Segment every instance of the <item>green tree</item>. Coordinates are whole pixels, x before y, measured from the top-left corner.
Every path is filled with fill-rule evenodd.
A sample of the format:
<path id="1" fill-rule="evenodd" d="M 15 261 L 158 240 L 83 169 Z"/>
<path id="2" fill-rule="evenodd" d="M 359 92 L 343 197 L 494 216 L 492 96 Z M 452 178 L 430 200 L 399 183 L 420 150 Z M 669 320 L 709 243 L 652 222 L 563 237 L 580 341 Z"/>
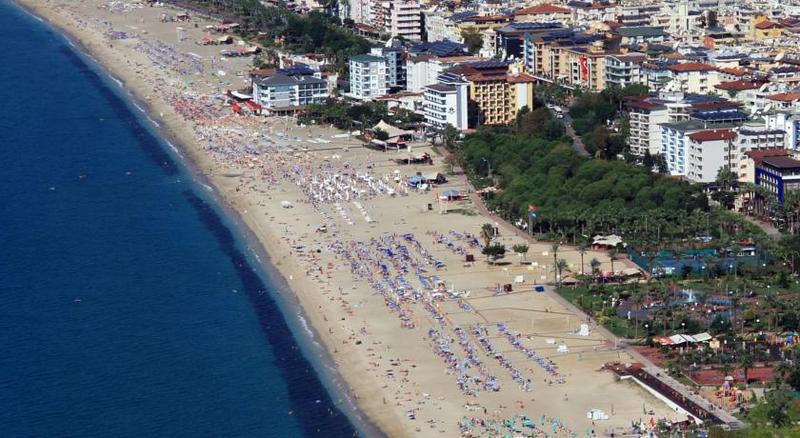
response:
<path id="1" fill-rule="evenodd" d="M 527 254 L 529 250 L 529 246 L 526 244 L 514 244 L 512 247 L 513 252 L 521 256 L 524 261 L 527 261 Z"/>
<path id="2" fill-rule="evenodd" d="M 382 129 L 379 128 L 374 130 L 374 134 L 376 139 L 383 141 L 385 141 L 389 139 L 389 133 Z"/>
<path id="3" fill-rule="evenodd" d="M 493 225 L 489 223 L 484 223 L 481 228 L 481 236 L 484 242 L 484 247 L 488 247 L 494 238 L 495 234 L 495 230 Z"/>
<path id="4" fill-rule="evenodd" d="M 560 286 L 563 281 L 563 272 L 568 266 L 568 262 L 564 259 L 558 259 L 555 265 L 555 267 L 557 271 L 557 282 Z"/>
<path id="5" fill-rule="evenodd" d="M 588 251 L 588 247 L 585 243 L 581 243 L 579 246 L 578 250 L 580 255 L 581 266 L 580 271 L 581 275 L 585 275 L 584 268 L 584 257 L 585 255 Z"/>
<path id="6" fill-rule="evenodd" d="M 557 258 L 560 245 L 556 242 L 551 243 L 551 250 L 553 257 L 553 263 L 554 275 L 557 275 Z"/>
<path id="7" fill-rule="evenodd" d="M 717 185 L 717 191 L 712 194 L 712 198 L 726 208 L 732 208 L 735 200 L 738 178 L 736 174 L 726 167 L 721 167 L 718 173 L 715 181 Z"/>
<path id="8" fill-rule="evenodd" d="M 482 254 L 486 255 L 489 259 L 490 263 L 494 263 L 497 259 L 505 254 L 506 250 L 505 245 L 499 244 L 494 244 L 483 247 Z"/>
<path id="9" fill-rule="evenodd" d="M 452 125 L 448 123 L 444 128 L 442 132 L 443 143 L 448 150 L 453 151 L 455 147 L 456 141 L 458 139 L 459 133 L 457 129 Z"/>
<path id="10" fill-rule="evenodd" d="M 743 370 L 745 383 L 746 385 L 749 381 L 748 376 L 748 372 L 753 366 L 753 358 L 750 354 L 745 352 L 740 357 L 739 367 Z"/>
<path id="11" fill-rule="evenodd" d="M 591 271 L 593 276 L 596 276 L 600 274 L 600 269 L 601 263 L 597 258 L 593 258 L 590 262 Z"/>
<path id="12" fill-rule="evenodd" d="M 468 50 L 470 54 L 476 54 L 480 51 L 483 46 L 483 37 L 481 32 L 477 28 L 473 27 L 467 27 L 461 31 L 462 42 L 466 45 Z"/>

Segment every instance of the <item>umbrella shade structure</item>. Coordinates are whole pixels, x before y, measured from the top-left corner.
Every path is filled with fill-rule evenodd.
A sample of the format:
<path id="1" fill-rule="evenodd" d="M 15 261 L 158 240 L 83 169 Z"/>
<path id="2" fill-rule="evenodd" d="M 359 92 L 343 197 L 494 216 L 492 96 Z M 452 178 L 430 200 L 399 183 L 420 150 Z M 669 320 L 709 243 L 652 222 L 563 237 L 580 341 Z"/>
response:
<path id="1" fill-rule="evenodd" d="M 410 177 L 408 181 L 408 185 L 412 187 L 417 187 L 426 183 L 426 181 L 424 177 L 420 175 L 417 175 Z"/>
<path id="2" fill-rule="evenodd" d="M 462 196 L 461 195 L 459 191 L 454 189 L 446 189 L 448 190 L 444 190 L 441 194 L 441 198 L 447 199 L 450 200 L 454 199 L 458 199 Z"/>

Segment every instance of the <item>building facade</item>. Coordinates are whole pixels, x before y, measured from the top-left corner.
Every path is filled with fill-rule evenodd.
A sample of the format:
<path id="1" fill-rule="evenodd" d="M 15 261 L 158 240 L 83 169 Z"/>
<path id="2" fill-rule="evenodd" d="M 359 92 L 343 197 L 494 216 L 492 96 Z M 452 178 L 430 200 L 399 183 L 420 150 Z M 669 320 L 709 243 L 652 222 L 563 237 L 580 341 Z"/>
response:
<path id="1" fill-rule="evenodd" d="M 720 169 L 727 169 L 733 167 L 734 148 L 732 144 L 737 135 L 732 129 L 714 129 L 695 132 L 688 135 L 688 139 L 686 159 L 686 176 L 688 180 L 698 183 L 710 183 L 715 181 Z"/>
<path id="2" fill-rule="evenodd" d="M 418 0 L 393 0 L 382 3 L 383 14 L 382 14 L 384 31 L 392 37 L 402 37 L 410 41 L 420 41 L 422 36 L 422 26 L 420 4 Z"/>
<path id="3" fill-rule="evenodd" d="M 377 97 L 385 95 L 388 90 L 386 60 L 382 57 L 371 55 L 358 55 L 350 58 L 350 91 L 349 96 L 359 100 L 371 100 Z"/>
<path id="4" fill-rule="evenodd" d="M 329 96 L 327 84 L 325 80 L 308 75 L 291 76 L 282 74 L 276 74 L 268 77 L 254 78 L 252 82 L 253 95 L 254 101 L 264 108 L 286 108 L 294 106 L 301 106 L 316 103 L 323 103 Z"/>
<path id="5" fill-rule="evenodd" d="M 458 79 L 454 80 L 450 80 L 444 79 L 443 81 L 448 83 L 439 83 L 430 85 L 425 87 L 423 108 L 424 108 L 425 121 L 427 126 L 436 130 L 441 130 L 450 125 L 460 130 L 464 130 L 468 128 L 468 83 Z"/>
<path id="6" fill-rule="evenodd" d="M 652 155 L 661 154 L 661 124 L 669 122 L 669 112 L 666 106 L 660 102 L 653 102 L 642 100 L 638 100 L 627 103 L 630 129 L 628 139 L 628 144 L 632 154 L 643 156 L 648 152 Z"/>
<path id="7" fill-rule="evenodd" d="M 755 167 L 755 184 L 763 187 L 775 195 L 782 205 L 788 192 L 800 189 L 800 161 L 788 157 L 774 156 L 763 158 Z"/>

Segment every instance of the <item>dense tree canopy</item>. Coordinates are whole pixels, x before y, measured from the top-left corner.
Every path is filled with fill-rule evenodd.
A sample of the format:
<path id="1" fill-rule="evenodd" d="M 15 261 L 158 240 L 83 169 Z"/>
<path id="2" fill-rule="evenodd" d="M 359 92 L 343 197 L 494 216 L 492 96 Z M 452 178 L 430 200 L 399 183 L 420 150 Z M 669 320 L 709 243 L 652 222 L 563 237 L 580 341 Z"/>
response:
<path id="1" fill-rule="evenodd" d="M 570 107 L 570 115 L 573 119 L 573 127 L 576 133 L 580 135 L 588 151 L 599 158 L 612 159 L 619 155 L 624 153 L 627 134 L 627 121 L 623 121 L 615 132 L 608 128 L 616 117 L 625 97 L 647 94 L 648 90 L 644 85 L 634 84 L 624 88 L 610 87 L 599 93 L 583 93 L 577 96 Z"/>
<path id="2" fill-rule="evenodd" d="M 693 210 L 708 210 L 707 200 L 697 187 L 678 180 L 651 174 L 647 169 L 618 161 L 589 160 L 578 156 L 565 141 L 488 129 L 484 129 L 464 141 L 460 148 L 461 157 L 470 169 L 486 169 L 485 159 L 491 163 L 494 177 L 503 190 L 487 201 L 495 208 L 512 218 L 525 218 L 529 204 L 536 205 L 539 213 L 538 227 L 544 231 L 581 232 L 589 233 L 602 230 L 622 230 L 649 217 L 654 228 L 658 221 L 666 222 L 689 216 Z"/>

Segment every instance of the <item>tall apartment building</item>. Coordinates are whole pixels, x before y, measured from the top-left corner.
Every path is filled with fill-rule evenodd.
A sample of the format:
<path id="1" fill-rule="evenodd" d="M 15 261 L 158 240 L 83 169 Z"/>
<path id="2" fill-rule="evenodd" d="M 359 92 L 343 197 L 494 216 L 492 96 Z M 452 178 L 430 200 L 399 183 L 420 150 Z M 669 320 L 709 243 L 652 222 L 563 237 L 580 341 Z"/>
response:
<path id="1" fill-rule="evenodd" d="M 629 101 L 626 105 L 628 110 L 630 130 L 628 138 L 628 144 L 632 154 L 642 156 L 648 152 L 652 155 L 661 153 L 661 124 L 669 122 L 669 111 L 666 105 L 659 100 L 637 99 Z"/>
<path id="2" fill-rule="evenodd" d="M 752 182 L 751 168 L 750 170 L 751 160 L 747 153 L 753 151 L 784 150 L 784 143 L 786 132 L 781 129 L 771 129 L 764 123 L 752 122 L 748 123 L 736 130 L 737 135 L 733 143 L 733 165 L 731 169 L 736 174 L 740 181 L 745 181 Z"/>
<path id="3" fill-rule="evenodd" d="M 450 75 L 444 74 L 439 83 L 426 86 L 424 93 L 424 113 L 426 125 L 432 128 L 440 130 L 450 125 L 460 130 L 468 129 L 468 105 L 469 83 L 457 75 Z"/>
<path id="4" fill-rule="evenodd" d="M 736 138 L 736 133 L 730 129 L 712 129 L 695 132 L 688 135 L 688 142 L 686 154 L 686 177 L 691 181 L 699 183 L 709 183 L 715 181 L 720 169 L 735 167 L 733 140 Z"/>
<path id="5" fill-rule="evenodd" d="M 371 100 L 377 97 L 385 95 L 388 91 L 386 59 L 372 55 L 358 55 L 350 58 L 350 97 L 361 100 Z"/>
<path id="6" fill-rule="evenodd" d="M 350 17 L 355 23 L 371 25 L 372 23 L 373 0 L 349 0 Z"/>
<path id="7" fill-rule="evenodd" d="M 582 89 L 597 92 L 604 90 L 606 87 L 606 70 L 605 72 L 607 54 L 603 51 L 602 42 L 599 41 L 588 47 L 577 47 L 566 49 L 566 53 L 569 67 L 567 79 L 569 84 Z"/>
<path id="8" fill-rule="evenodd" d="M 383 46 L 370 49 L 370 54 L 379 57 L 384 58 L 386 62 L 387 82 L 387 87 L 397 89 L 405 89 L 407 84 L 407 68 L 406 51 L 402 44 L 399 40 L 392 39 Z"/>
<path id="9" fill-rule="evenodd" d="M 784 137 L 783 148 L 793 151 L 800 151 L 800 113 L 789 111 L 773 111 L 767 113 L 763 116 L 765 120 L 767 129 L 780 130 L 784 131 Z"/>
<path id="10" fill-rule="evenodd" d="M 475 119 L 470 121 L 470 126 L 481 125 L 505 126 L 514 122 L 520 109 L 526 106 L 532 109 L 535 78 L 528 74 L 514 71 L 508 62 L 494 61 L 483 61 L 455 67 L 439 77 L 450 77 L 455 74 L 469 84 L 469 101 L 475 110 Z"/>
<path id="11" fill-rule="evenodd" d="M 422 34 L 422 26 L 420 4 L 418 0 L 390 0 L 382 3 L 382 9 L 381 20 L 376 20 L 375 26 L 382 26 L 386 33 L 393 37 L 402 37 L 410 41 L 420 41 Z"/>
<path id="12" fill-rule="evenodd" d="M 715 86 L 720 83 L 719 76 L 716 67 L 711 65 L 697 62 L 687 62 L 669 66 L 668 69 L 672 76 L 672 85 L 675 90 L 687 93 L 707 94 L 713 92 Z"/>
<path id="13" fill-rule="evenodd" d="M 649 26 L 654 24 L 654 18 L 661 10 L 661 6 L 658 4 L 643 4 L 641 5 L 636 5 L 622 6 L 618 7 L 617 16 L 617 21 L 624 26 Z"/>
<path id="14" fill-rule="evenodd" d="M 755 184 L 764 187 L 776 196 L 779 202 L 783 203 L 788 192 L 800 189 L 800 161 L 789 157 L 775 156 L 771 156 L 762 159 L 755 169 Z"/>
<path id="15" fill-rule="evenodd" d="M 628 54 L 609 55 L 604 58 L 605 64 L 605 85 L 608 87 L 614 86 L 622 88 L 628 85 L 645 82 L 641 72 L 641 66 L 646 59 L 646 55 L 639 53 L 626 53 Z"/>

